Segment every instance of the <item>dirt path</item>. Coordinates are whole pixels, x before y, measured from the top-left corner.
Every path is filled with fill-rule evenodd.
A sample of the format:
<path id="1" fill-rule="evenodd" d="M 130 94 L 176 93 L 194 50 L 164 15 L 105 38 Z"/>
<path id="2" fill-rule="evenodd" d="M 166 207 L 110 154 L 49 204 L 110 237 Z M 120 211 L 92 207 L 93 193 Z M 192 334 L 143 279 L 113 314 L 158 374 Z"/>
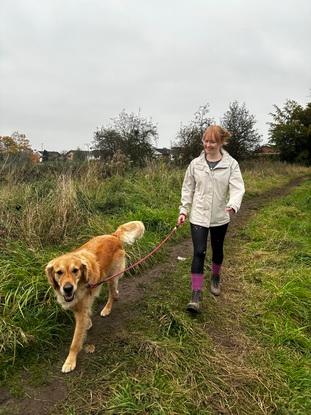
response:
<path id="1" fill-rule="evenodd" d="M 163 273 L 169 274 L 176 270 L 176 257 L 192 257 L 192 245 L 191 238 L 174 245 L 167 245 L 168 256 L 166 260 L 145 271 L 139 276 L 124 279 L 120 281 L 121 299 L 115 303 L 113 313 L 103 322 L 98 312 L 102 304 L 98 305 L 93 318 L 93 326 L 88 335 L 87 343 L 99 344 L 102 338 L 116 338 L 127 331 L 128 322 L 136 316 L 129 314 L 126 305 L 138 303 L 144 297 L 146 290 L 150 290 L 157 276 Z M 239 322 L 239 314 L 243 313 L 243 309 L 237 309 L 236 305 L 240 296 L 243 295 L 243 288 L 239 282 L 238 276 L 229 275 L 230 263 L 234 260 L 227 252 L 226 265 L 223 272 L 225 288 L 220 298 L 214 299 L 219 307 L 219 312 L 228 315 L 232 315 L 231 319 L 224 319 L 223 324 L 209 325 L 206 329 L 216 348 L 231 356 L 240 356 L 247 353 L 247 340 L 240 335 Z M 42 386 L 36 388 L 25 386 L 27 397 L 22 399 L 14 399 L 6 389 L 0 388 L 0 415 L 5 414 L 41 415 L 48 414 L 56 403 L 65 399 L 67 393 L 66 386 L 63 376 L 60 372 L 61 362 L 57 363 L 55 370 L 55 374 Z M 240 211 L 232 220 L 226 239 L 226 245 L 232 244 L 238 230 L 242 228 L 256 212 L 272 200 L 286 195 L 303 181 L 303 177 L 291 181 L 286 186 L 269 191 L 244 202 Z M 83 353 L 79 356 L 78 371 L 80 365 L 83 365 Z"/>

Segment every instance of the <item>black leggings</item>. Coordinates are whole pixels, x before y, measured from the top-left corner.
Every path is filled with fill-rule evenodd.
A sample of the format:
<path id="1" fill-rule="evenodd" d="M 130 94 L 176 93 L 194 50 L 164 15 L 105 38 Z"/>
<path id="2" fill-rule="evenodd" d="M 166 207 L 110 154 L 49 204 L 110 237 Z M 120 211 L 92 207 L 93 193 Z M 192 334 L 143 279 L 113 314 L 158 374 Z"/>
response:
<path id="1" fill-rule="evenodd" d="M 193 257 L 191 269 L 191 272 L 201 274 L 204 272 L 204 262 L 206 254 L 207 242 L 208 235 L 209 231 L 211 236 L 212 256 L 212 261 L 216 264 L 221 265 L 223 261 L 223 248 L 225 235 L 228 227 L 228 223 L 223 225 L 208 228 L 197 225 L 191 224 L 191 232 L 193 244 Z"/>

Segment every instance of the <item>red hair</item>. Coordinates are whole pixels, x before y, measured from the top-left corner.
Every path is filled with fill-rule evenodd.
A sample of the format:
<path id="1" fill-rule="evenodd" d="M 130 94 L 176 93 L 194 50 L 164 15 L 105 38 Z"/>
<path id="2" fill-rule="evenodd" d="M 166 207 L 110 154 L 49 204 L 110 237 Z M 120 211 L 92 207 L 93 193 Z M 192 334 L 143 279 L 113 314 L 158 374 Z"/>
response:
<path id="1" fill-rule="evenodd" d="M 204 132 L 202 140 L 205 142 L 206 138 L 210 138 L 214 140 L 219 144 L 223 145 L 226 144 L 231 135 L 227 130 L 222 127 L 218 125 L 210 125 Z"/>

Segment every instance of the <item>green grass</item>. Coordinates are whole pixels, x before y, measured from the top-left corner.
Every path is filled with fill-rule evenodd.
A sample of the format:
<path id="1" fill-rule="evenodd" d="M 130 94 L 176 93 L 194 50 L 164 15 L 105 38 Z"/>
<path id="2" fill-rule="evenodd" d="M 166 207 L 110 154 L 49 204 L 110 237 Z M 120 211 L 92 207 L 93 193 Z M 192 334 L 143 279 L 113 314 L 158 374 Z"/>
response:
<path id="1" fill-rule="evenodd" d="M 311 182 L 307 181 L 290 195 L 284 199 L 274 202 L 268 207 L 262 210 L 248 225 L 242 235 L 248 239 L 241 247 L 238 264 L 240 273 L 245 276 L 245 289 L 250 293 L 247 306 L 250 313 L 253 317 L 245 322 L 249 334 L 256 337 L 260 345 L 259 350 L 252 356 L 253 364 L 264 369 L 265 375 L 271 378 L 271 385 L 278 414 L 305 414 L 311 412 L 311 335 L 311 276 L 310 269 L 311 247 Z"/>
<path id="2" fill-rule="evenodd" d="M 0 323 L 0 351 L 1 377 L 5 377 L 8 372 L 12 372 L 13 365 L 18 361 L 23 359 L 24 351 L 32 348 L 34 344 L 40 345 L 40 349 L 45 346 L 51 347 L 53 336 L 62 337 L 63 329 L 68 319 L 55 303 L 54 296 L 51 289 L 47 287 L 46 282 L 42 274 L 42 264 L 46 263 L 51 251 L 43 253 L 30 250 L 24 245 L 12 242 L 0 253 L 0 283 L 1 301 L 0 308 L 1 312 Z"/>
<path id="3" fill-rule="evenodd" d="M 259 213 L 246 229 L 241 230 L 234 245 L 234 260 L 227 271 L 246 276 L 243 282 L 252 293 L 252 300 L 236 297 L 249 311 L 239 334 L 241 343 L 250 346 L 252 358 L 240 358 L 216 347 L 210 335 L 214 327 L 228 336 L 228 323 L 236 324 L 235 310 L 228 316 L 220 303 L 207 296 L 202 315 L 195 320 L 183 313 L 184 306 L 188 300 L 190 259 L 176 264 L 176 271 L 171 275 L 159 275 L 151 293 L 147 293 L 137 313 L 136 306 L 132 306 L 126 332 L 104 343 L 96 352 L 96 357 L 83 354 L 83 369 L 66 378 L 70 398 L 55 409 L 55 413 L 72 414 L 128 413 L 144 414 L 285 413 L 303 413 L 309 378 L 306 368 L 310 346 L 308 321 L 310 304 L 305 285 L 310 283 L 305 277 L 310 259 L 307 239 L 310 208 L 306 189 L 302 188 L 299 197 L 289 198 Z M 171 169 L 162 165 L 103 180 L 90 174 L 77 179 L 71 176 L 0 188 L 0 230 L 4 236 L 0 258 L 0 303 L 1 379 L 20 395 L 23 381 L 15 375 L 26 365 L 31 381 L 36 382 L 39 362 L 42 356 L 49 356 L 49 360 L 59 359 L 57 346 L 69 343 L 71 333 L 64 329 L 71 317 L 60 309 L 48 287 L 43 270 L 49 259 L 78 245 L 93 235 L 112 231 L 121 223 L 131 220 L 143 220 L 147 231 L 143 239 L 127 250 L 131 262 L 147 253 L 170 231 L 176 220 L 184 170 Z M 244 176 L 251 197 L 309 172 L 306 168 L 284 166 L 278 174 L 270 163 L 264 172 L 262 165 L 252 170 L 246 166 Z M 149 267 L 165 257 L 165 249 L 144 266 Z M 183 227 L 174 239 L 175 243 L 189 233 L 187 227 Z M 52 363 L 47 362 L 47 373 L 53 373 Z M 295 412 L 284 412 L 287 404 Z M 264 368 L 260 363 L 263 354 Z"/>
<path id="4" fill-rule="evenodd" d="M 253 160 L 250 162 L 246 161 L 240 166 L 243 172 L 243 176 L 246 186 L 246 190 L 245 199 L 250 198 L 268 190 L 285 185 L 290 179 L 293 179 L 298 176 L 309 175 L 309 169 L 303 166 L 287 164 L 276 161 L 272 162 L 265 160 Z"/>
<path id="5" fill-rule="evenodd" d="M 224 288 L 230 296 L 230 300 L 214 299 L 206 292 L 201 316 L 194 318 L 184 313 L 184 307 L 189 298 L 189 274 L 190 258 L 177 264 L 173 274 L 159 276 L 137 311 L 135 304 L 128 310 L 131 317 L 126 323 L 126 332 L 116 338 L 109 338 L 95 356 L 88 358 L 88 368 L 68 381 L 71 406 L 67 412 L 63 403 L 54 411 L 79 414 L 220 414 L 305 414 L 310 412 L 310 275 L 309 271 L 310 261 L 310 213 L 308 197 L 311 189 L 311 183 L 307 182 L 286 198 L 274 202 L 268 207 L 261 210 L 235 238 L 235 245 L 228 239 L 226 249 L 227 266 L 225 271 L 227 275 L 239 275 L 240 281 L 235 278 L 231 289 L 229 280 Z M 78 376 L 90 379 L 89 384 L 77 387 Z M 88 395 L 92 390 L 92 402 L 86 402 L 80 397 Z M 94 388 L 94 382 L 101 385 Z"/>
<path id="6" fill-rule="evenodd" d="M 206 327 L 213 322 L 213 306 L 207 294 L 204 314 L 194 319 L 184 313 L 184 308 L 189 295 L 189 286 L 188 269 L 184 273 L 182 264 L 170 278 L 170 283 L 165 285 L 165 277 L 159 277 L 153 287 L 154 296 L 147 294 L 137 313 L 134 307 L 127 311 L 133 318 L 126 322 L 126 331 L 114 338 L 109 336 L 92 357 L 84 357 L 83 370 L 66 379 L 69 390 L 70 402 L 62 403 L 55 409 L 55 413 L 96 414 L 106 413 L 111 414 L 211 414 L 224 412 L 245 414 L 260 413 L 257 397 L 262 390 L 257 371 L 237 362 L 216 347 L 209 336 Z M 92 394 L 92 401 L 82 398 Z"/>
<path id="7" fill-rule="evenodd" d="M 133 262 L 151 250 L 175 224 L 177 214 L 179 194 L 183 172 L 158 165 L 156 169 L 151 166 L 142 171 L 135 171 L 125 176 L 117 176 L 104 180 L 91 175 L 78 179 L 61 175 L 49 181 L 44 180 L 35 183 L 17 184 L 13 186 L 2 186 L 0 193 L 0 231 L 2 231 L 2 250 L 0 256 L 0 337 L 1 351 L 0 364 L 2 368 L 0 377 L 6 377 L 12 363 L 16 365 L 23 360 L 23 355 L 27 348 L 44 347 L 63 337 L 62 327 L 69 319 L 56 303 L 52 290 L 48 285 L 44 272 L 45 265 L 50 259 L 79 245 L 94 235 L 112 232 L 122 223 L 132 220 L 143 220 L 147 231 L 143 240 L 128 248 L 129 262 Z M 161 252 L 148 262 L 146 266 L 150 266 L 162 256 Z M 182 237 L 182 232 L 178 233 L 177 239 Z"/>

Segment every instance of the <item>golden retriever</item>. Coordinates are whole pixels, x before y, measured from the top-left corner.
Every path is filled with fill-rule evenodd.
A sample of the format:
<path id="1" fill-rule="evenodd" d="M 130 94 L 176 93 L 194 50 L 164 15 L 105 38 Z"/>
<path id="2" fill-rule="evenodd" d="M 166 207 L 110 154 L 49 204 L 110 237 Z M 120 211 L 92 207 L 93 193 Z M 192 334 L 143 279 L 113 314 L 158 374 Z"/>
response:
<path id="1" fill-rule="evenodd" d="M 57 300 L 65 310 L 69 309 L 73 311 L 75 318 L 76 325 L 69 353 L 62 367 L 62 372 L 66 373 L 75 369 L 76 365 L 77 356 L 82 347 L 87 330 L 92 326 L 91 317 L 91 311 L 92 305 L 95 299 L 99 294 L 101 289 L 101 285 L 95 288 L 90 288 L 88 284 L 94 284 L 106 278 L 124 270 L 126 265 L 125 252 L 123 249 L 123 243 L 131 244 L 137 239 L 142 237 L 145 229 L 144 224 L 140 221 L 132 221 L 118 227 L 116 231 L 110 235 L 102 235 L 93 238 L 77 249 L 71 252 L 58 257 L 50 261 L 47 265 L 45 270 L 49 281 L 56 293 Z M 114 300 L 118 299 L 118 280 L 121 275 L 108 281 L 109 293 L 108 300 L 101 312 L 101 316 L 107 316 L 110 314 Z"/>

